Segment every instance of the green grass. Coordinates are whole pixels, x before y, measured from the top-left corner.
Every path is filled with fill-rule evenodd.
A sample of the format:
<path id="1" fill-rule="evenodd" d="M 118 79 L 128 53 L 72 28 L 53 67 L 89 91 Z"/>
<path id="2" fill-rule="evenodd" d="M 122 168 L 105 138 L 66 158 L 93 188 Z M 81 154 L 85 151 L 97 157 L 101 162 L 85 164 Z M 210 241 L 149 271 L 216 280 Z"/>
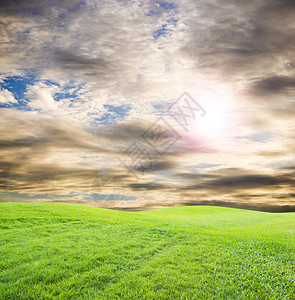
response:
<path id="1" fill-rule="evenodd" d="M 0 299 L 168 299 L 295 299 L 295 268 L 294 263 L 295 235 L 295 213 L 276 214 L 206 206 L 172 208 L 142 212 L 122 212 L 83 206 L 60 204 L 0 203 Z"/>

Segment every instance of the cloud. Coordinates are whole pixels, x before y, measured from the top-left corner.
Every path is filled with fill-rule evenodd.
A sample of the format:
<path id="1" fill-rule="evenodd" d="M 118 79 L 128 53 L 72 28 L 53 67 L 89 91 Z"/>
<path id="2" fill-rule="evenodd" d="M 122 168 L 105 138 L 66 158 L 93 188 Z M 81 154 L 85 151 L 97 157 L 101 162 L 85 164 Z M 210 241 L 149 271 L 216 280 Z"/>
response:
<path id="1" fill-rule="evenodd" d="M 227 177 L 214 180 L 204 185 L 209 188 L 214 189 L 226 191 L 245 190 L 255 189 L 260 188 L 262 189 L 268 187 L 271 189 L 275 189 L 282 185 L 290 185 L 294 184 L 294 179 L 283 176 L 258 175 L 257 175 L 248 175 L 231 177 Z M 201 188 L 197 184 L 196 188 Z"/>
<path id="2" fill-rule="evenodd" d="M 132 189 L 137 190 L 154 190 L 167 189 L 167 186 L 163 184 L 159 183 L 134 183 L 129 185 Z"/>
<path id="3" fill-rule="evenodd" d="M 79 72 L 84 73 L 88 75 L 96 75 L 96 76 L 110 73 L 115 71 L 114 62 L 110 61 L 106 61 L 105 59 L 97 57 L 91 57 L 90 55 L 86 55 L 81 53 L 74 53 L 74 51 L 64 50 L 60 50 L 55 53 L 55 57 L 56 63 L 58 67 L 64 70 L 68 70 L 70 72 Z"/>
<path id="4" fill-rule="evenodd" d="M 1 87 L 0 92 L 0 103 L 5 104 L 18 103 L 18 101 L 17 101 L 12 93 L 6 89 L 2 89 Z"/>
<path id="5" fill-rule="evenodd" d="M 69 1 L 13 1 L 0 1 L 0 64 L 1 68 L 0 115 L 0 187 L 2 192 L 10 191 L 44 200 L 47 193 L 61 201 L 62 195 L 68 195 L 67 201 L 114 207 L 114 203 L 101 202 L 93 200 L 100 189 L 98 183 L 110 177 L 123 181 L 127 197 L 135 197 L 136 201 L 122 202 L 119 206 L 134 210 L 182 205 L 216 204 L 255 207 L 284 206 L 292 207 L 294 192 L 293 186 L 294 136 L 294 86 L 295 82 L 294 29 L 294 0 L 272 0 L 265 2 L 254 0 L 248 2 L 191 0 L 162 2 L 156 1 Z M 206 111 L 203 123 L 195 118 L 192 128 L 182 128 L 167 116 L 167 108 L 186 90 Z M 156 151 L 158 145 L 167 145 L 169 139 L 175 137 L 175 131 L 179 139 L 162 154 Z M 158 133 L 149 132 L 161 117 L 166 120 L 166 126 L 156 126 Z M 147 132 L 151 135 L 152 145 L 143 136 Z M 105 194 L 114 193 L 108 185 L 104 190 Z M 20 77 L 27 84 L 23 87 L 18 83 Z M 137 152 L 130 151 L 135 143 L 138 147 Z M 142 173 L 142 163 L 150 167 Z M 220 119 L 226 122 L 225 128 L 219 123 Z"/>
<path id="6" fill-rule="evenodd" d="M 37 84 L 28 86 L 26 94 L 26 96 L 29 100 L 29 106 L 34 109 L 39 109 L 45 111 L 51 110 L 55 110 L 58 108 L 58 104 L 54 99 L 54 94 L 57 90 L 55 86 L 49 86 L 45 84 L 41 83 Z"/>
<path id="7" fill-rule="evenodd" d="M 250 89 L 253 81 L 261 81 L 260 88 L 267 89 L 271 86 L 271 82 L 276 81 L 273 90 L 278 91 L 279 85 L 288 86 L 292 83 L 292 79 L 288 79 L 288 75 L 294 74 L 293 62 L 295 58 L 292 51 L 294 45 L 293 32 L 292 28 L 294 24 L 294 13 L 292 1 L 252 1 L 245 3 L 229 1 L 208 2 L 202 1 L 195 2 L 191 1 L 190 4 L 196 17 L 189 19 L 189 25 L 192 29 L 190 39 L 187 44 L 183 46 L 183 51 L 188 54 L 198 67 L 213 73 L 213 75 L 229 79 L 240 83 L 240 89 Z"/>
<path id="8" fill-rule="evenodd" d="M 283 92 L 286 92 L 291 89 L 295 89 L 295 78 L 290 77 L 286 76 L 274 76 L 263 79 L 262 79 L 257 82 L 253 84 L 253 91 L 257 93 L 257 94 L 261 94 L 272 95 Z"/>

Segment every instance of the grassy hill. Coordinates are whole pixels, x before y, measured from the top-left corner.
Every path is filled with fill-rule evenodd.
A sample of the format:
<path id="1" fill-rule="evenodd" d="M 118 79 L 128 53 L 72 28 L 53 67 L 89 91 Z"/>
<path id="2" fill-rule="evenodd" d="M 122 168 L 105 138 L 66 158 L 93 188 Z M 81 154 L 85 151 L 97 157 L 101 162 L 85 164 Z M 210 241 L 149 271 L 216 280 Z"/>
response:
<path id="1" fill-rule="evenodd" d="M 295 213 L 275 214 L 226 208 L 200 206 L 172 208 L 141 212 L 121 212 L 76 205 L 58 204 L 0 203 L 0 299 L 168 299 L 295 299 Z"/>

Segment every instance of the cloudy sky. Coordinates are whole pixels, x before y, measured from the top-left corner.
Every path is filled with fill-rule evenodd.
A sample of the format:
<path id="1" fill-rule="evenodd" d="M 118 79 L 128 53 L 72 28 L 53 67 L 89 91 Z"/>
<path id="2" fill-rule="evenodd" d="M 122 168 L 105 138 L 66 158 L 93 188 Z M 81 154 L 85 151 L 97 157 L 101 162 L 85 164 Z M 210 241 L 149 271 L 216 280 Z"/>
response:
<path id="1" fill-rule="evenodd" d="M 49 201 L 68 202 L 120 209 L 135 210 L 182 205 L 208 204 L 274 210 L 295 210 L 295 162 L 294 158 L 295 142 L 295 2 L 291 0 L 251 0 L 247 1 L 217 0 L 148 1 L 138 0 L 42 0 L 1 0 L 0 6 L 0 201 Z"/>

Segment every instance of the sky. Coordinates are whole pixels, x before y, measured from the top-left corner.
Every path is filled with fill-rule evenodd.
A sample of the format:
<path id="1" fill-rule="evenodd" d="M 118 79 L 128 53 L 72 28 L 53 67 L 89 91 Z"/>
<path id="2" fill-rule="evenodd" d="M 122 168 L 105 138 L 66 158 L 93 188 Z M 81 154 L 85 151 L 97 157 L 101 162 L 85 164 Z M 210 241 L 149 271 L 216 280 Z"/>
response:
<path id="1" fill-rule="evenodd" d="M 218 205 L 272 211 L 295 211 L 295 126 L 295 2 L 291 0 L 251 0 L 247 1 L 217 0 L 146 1 L 138 0 L 42 0 L 0 0 L 0 201 L 31 201 L 73 203 L 132 211 L 185 205 Z"/>

